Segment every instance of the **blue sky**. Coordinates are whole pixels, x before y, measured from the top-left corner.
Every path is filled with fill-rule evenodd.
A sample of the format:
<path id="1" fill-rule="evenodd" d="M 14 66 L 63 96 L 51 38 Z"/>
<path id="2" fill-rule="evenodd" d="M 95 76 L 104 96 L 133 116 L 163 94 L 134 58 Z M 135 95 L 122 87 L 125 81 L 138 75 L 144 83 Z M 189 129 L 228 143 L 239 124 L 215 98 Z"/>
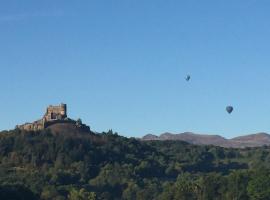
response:
<path id="1" fill-rule="evenodd" d="M 270 36 L 270 2 L 266 0 L 206 0 L 202 1 L 188 0 L 148 0 L 90 0 L 73 1 L 55 0 L 40 1 L 32 0 L 2 0 L 0 4 L 0 100 L 0 130 L 12 129 L 15 125 L 41 118 L 48 104 L 68 103 L 69 116 L 75 119 L 79 117 L 95 131 L 105 131 L 111 128 L 122 135 L 138 137 L 148 133 L 160 134 L 166 131 L 176 133 L 187 131 L 211 134 L 219 134 L 229 138 L 240 135 L 262 131 L 270 132 Z M 231 116 L 225 112 L 226 105 L 232 105 L 236 108 Z M 187 73 L 193 77 L 189 83 L 184 80 Z"/>

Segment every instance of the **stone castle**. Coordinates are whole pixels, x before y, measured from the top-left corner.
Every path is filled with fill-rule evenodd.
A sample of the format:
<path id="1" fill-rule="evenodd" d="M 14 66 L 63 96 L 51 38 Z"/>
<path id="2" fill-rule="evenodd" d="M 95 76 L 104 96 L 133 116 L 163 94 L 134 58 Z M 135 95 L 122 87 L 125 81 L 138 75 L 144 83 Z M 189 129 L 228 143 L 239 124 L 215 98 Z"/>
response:
<path id="1" fill-rule="evenodd" d="M 50 126 L 51 125 L 58 123 L 70 123 L 75 124 L 79 127 L 83 127 L 81 126 L 88 127 L 83 124 L 81 124 L 81 121 L 76 121 L 68 118 L 67 115 L 67 105 L 62 103 L 58 106 L 54 106 L 50 105 L 47 109 L 45 114 L 42 119 L 35 121 L 31 123 L 28 123 L 21 125 L 16 126 L 17 129 L 29 131 L 36 131 L 43 130 Z"/>

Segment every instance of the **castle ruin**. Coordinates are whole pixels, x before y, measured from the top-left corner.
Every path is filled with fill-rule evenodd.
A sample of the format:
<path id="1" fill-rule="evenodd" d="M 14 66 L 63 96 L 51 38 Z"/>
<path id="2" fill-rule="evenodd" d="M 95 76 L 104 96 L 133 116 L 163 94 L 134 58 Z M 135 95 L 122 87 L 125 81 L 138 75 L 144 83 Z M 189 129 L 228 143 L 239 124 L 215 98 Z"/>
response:
<path id="1" fill-rule="evenodd" d="M 67 118 L 67 108 L 66 104 L 62 104 L 58 106 L 54 106 L 50 105 L 47 109 L 46 113 L 43 118 L 43 121 L 44 119 L 46 123 L 47 122 L 57 120 L 65 120 L 63 119 Z"/>
<path id="2" fill-rule="evenodd" d="M 68 118 L 67 117 L 67 105 L 65 104 L 61 104 L 58 106 L 54 106 L 50 105 L 47 109 L 45 114 L 42 119 L 35 121 L 32 123 L 28 123 L 21 125 L 16 126 L 17 129 L 29 131 L 36 131 L 43 130 L 49 126 L 56 123 L 75 123 L 77 122 Z"/>

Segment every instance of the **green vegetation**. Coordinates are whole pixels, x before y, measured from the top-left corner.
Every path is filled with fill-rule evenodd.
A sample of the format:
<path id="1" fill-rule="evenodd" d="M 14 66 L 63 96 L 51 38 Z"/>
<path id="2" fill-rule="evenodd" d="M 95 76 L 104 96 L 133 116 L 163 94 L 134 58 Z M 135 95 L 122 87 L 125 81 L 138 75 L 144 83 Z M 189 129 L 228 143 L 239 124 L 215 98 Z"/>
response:
<path id="1" fill-rule="evenodd" d="M 209 200 L 213 199 L 232 200 L 263 200 L 270 199 L 270 147 L 238 149 L 224 148 L 212 146 L 198 146 L 176 141 L 153 141 L 143 142 L 133 138 L 129 139 L 119 136 L 111 131 L 100 134 L 52 134 L 49 130 L 38 132 L 26 132 L 16 130 L 0 133 L 0 199 L 50 199 L 60 200 L 65 199 L 74 200 L 117 199 L 133 200 L 137 199 L 176 200 Z"/>

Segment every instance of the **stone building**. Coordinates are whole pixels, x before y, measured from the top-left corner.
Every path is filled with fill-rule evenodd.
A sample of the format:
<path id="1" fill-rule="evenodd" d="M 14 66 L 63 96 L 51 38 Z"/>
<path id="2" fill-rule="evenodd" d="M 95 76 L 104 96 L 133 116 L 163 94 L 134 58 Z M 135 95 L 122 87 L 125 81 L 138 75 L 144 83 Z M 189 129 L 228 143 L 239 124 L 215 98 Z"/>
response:
<path id="1" fill-rule="evenodd" d="M 47 109 L 46 113 L 43 118 L 46 122 L 56 120 L 65 120 L 63 119 L 67 118 L 67 108 L 66 104 L 62 104 L 58 106 L 54 106 L 50 105 Z"/>
<path id="2" fill-rule="evenodd" d="M 42 119 L 35 121 L 32 123 L 28 123 L 21 125 L 16 126 L 16 128 L 23 130 L 30 131 L 36 131 L 45 129 L 47 127 L 52 124 L 60 122 L 72 122 L 72 120 L 68 119 L 67 116 L 67 105 L 65 104 L 61 104 L 58 106 L 54 106 L 50 105 L 47 109 L 45 114 Z"/>

